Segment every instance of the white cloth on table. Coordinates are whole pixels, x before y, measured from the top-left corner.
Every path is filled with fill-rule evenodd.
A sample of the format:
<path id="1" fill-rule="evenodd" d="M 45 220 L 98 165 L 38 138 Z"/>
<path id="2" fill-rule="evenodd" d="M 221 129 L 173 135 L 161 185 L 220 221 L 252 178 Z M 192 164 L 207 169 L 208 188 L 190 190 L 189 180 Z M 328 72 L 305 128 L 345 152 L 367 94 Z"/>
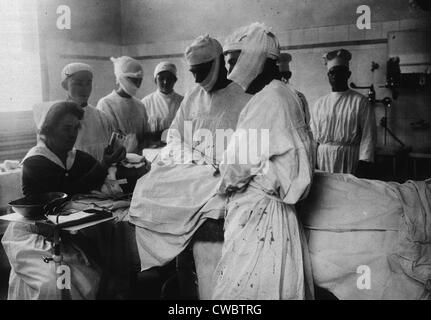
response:
<path id="1" fill-rule="evenodd" d="M 221 258 L 214 274 L 214 299 L 251 299 L 255 300 L 270 299 L 300 299 L 313 298 L 313 285 L 311 268 L 306 241 L 301 227 L 296 216 L 295 203 L 307 196 L 312 181 L 314 164 L 314 150 L 310 128 L 305 122 L 299 99 L 294 90 L 288 85 L 274 79 L 270 84 L 252 98 L 243 111 L 238 122 L 237 130 L 226 151 L 226 156 L 220 166 L 221 175 L 220 192 L 225 193 L 230 190 L 241 189 L 233 194 L 229 200 L 225 221 L 224 241 Z M 257 163 L 240 164 L 229 159 L 228 153 L 241 147 L 252 136 L 246 136 L 250 129 L 265 130 L 269 130 L 269 140 L 265 141 L 268 152 L 264 148 Z"/>
<path id="2" fill-rule="evenodd" d="M 372 180 L 359 179 L 347 174 L 332 174 L 320 172 L 315 174 L 309 197 L 299 205 L 298 211 L 307 233 L 315 283 L 320 287 L 327 289 L 340 299 L 356 300 L 407 299 L 430 299 L 431 275 L 431 182 L 409 182 L 402 184 Z M 369 287 L 366 279 L 369 274 Z"/>
<path id="3" fill-rule="evenodd" d="M 162 131 L 169 128 L 177 112 L 184 97 L 180 95 L 173 91 L 173 92 L 169 94 L 164 94 L 158 90 L 143 98 L 142 102 L 145 108 L 146 113 L 148 117 L 148 123 L 149 131 L 152 132 Z"/>
<path id="4" fill-rule="evenodd" d="M 59 276 L 56 269 L 57 265 L 54 261 L 44 262 L 43 257 L 51 258 L 54 250 L 51 242 L 47 240 L 44 236 L 36 233 L 34 226 L 26 225 L 19 223 L 10 223 L 2 239 L 2 244 L 11 265 L 11 269 L 9 281 L 8 300 L 56 300 L 61 299 L 61 291 L 57 286 L 57 280 Z M 97 294 L 101 277 L 99 268 L 91 263 L 83 252 L 76 246 L 71 243 L 64 243 L 63 241 L 61 251 L 63 260 L 62 264 L 70 268 L 71 283 L 71 288 L 68 292 L 73 300 L 84 299 L 95 299 Z"/>
<path id="5" fill-rule="evenodd" d="M 165 165 L 159 165 L 155 161 L 150 172 L 138 180 L 135 188 L 129 213 L 131 222 L 136 226 L 136 239 L 138 246 L 142 270 L 166 264 L 183 251 L 190 241 L 193 235 L 207 218 L 219 219 L 223 216 L 225 202 L 222 197 L 216 195 L 216 188 L 219 178 L 214 176 L 214 167 L 207 165 L 197 165 L 185 159 L 182 152 L 193 153 L 193 134 L 200 129 L 206 129 L 214 136 L 209 146 L 214 148 L 216 129 L 235 129 L 240 112 L 251 97 L 242 90 L 238 85 L 232 83 L 225 88 L 209 93 L 199 86 L 187 93 L 181 106 L 170 128 L 168 136 L 168 144 L 162 151 Z M 207 162 L 215 162 L 220 161 L 225 148 L 224 143 L 221 151 Z M 190 122 L 190 131 L 184 131 L 186 120 Z M 196 158 L 203 158 L 202 154 L 198 153 Z"/>
<path id="6" fill-rule="evenodd" d="M 333 92 L 321 98 L 315 103 L 314 107 L 311 111 L 311 126 L 314 138 L 318 144 L 317 159 L 317 168 L 320 170 L 333 173 L 355 173 L 359 160 L 374 162 L 374 150 L 376 142 L 376 124 L 374 111 L 366 98 L 362 95 L 350 89 L 344 92 Z"/>
<path id="7" fill-rule="evenodd" d="M 111 135 L 114 129 L 112 124 L 107 116 L 103 112 L 90 105 L 83 108 L 84 112 L 83 118 L 80 122 L 81 126 L 77 139 L 75 143 L 75 148 L 78 150 L 83 151 L 89 154 L 99 161 L 103 159 L 104 150 L 107 146 Z M 60 101 L 55 101 L 53 102 L 46 102 L 33 106 L 33 114 L 37 129 L 40 130 L 40 129 L 51 106 Z"/>
<path id="8" fill-rule="evenodd" d="M 4 172 L 0 172 L 0 213 L 5 212 L 9 209 L 8 203 L 16 199 L 23 197 L 21 186 L 22 176 L 22 168 Z"/>
<path id="9" fill-rule="evenodd" d="M 147 129 L 148 118 L 143 105 L 142 102 L 134 97 L 126 98 L 121 97 L 115 90 L 98 101 L 97 108 L 105 113 L 109 118 L 114 126 L 115 130 L 119 131 L 126 136 L 125 146 L 127 152 L 134 153 L 141 153 L 137 150 L 139 142 L 138 140 Z"/>

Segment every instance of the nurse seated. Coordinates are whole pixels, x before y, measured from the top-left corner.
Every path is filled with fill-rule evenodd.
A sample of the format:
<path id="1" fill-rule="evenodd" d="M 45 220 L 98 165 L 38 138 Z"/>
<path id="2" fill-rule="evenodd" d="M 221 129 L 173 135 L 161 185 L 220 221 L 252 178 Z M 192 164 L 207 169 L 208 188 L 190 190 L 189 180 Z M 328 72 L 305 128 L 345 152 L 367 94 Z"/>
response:
<path id="1" fill-rule="evenodd" d="M 107 170 L 113 163 L 121 161 L 125 156 L 125 149 L 118 149 L 110 154 L 105 150 L 101 163 L 85 152 L 73 149 L 76 140 L 78 135 L 83 114 L 83 110 L 72 102 L 59 102 L 52 106 L 47 113 L 40 130 L 41 141 L 27 153 L 23 161 L 23 171 L 22 186 L 24 195 L 29 195 L 33 193 L 55 192 L 64 192 L 70 195 L 88 192 L 101 187 L 107 174 Z"/>
<path id="2" fill-rule="evenodd" d="M 109 154 L 106 148 L 102 163 L 100 163 L 87 153 L 73 149 L 78 133 L 83 112 L 74 102 L 60 102 L 53 105 L 47 113 L 40 130 L 41 138 L 37 145 L 28 152 L 23 162 L 23 178 L 22 182 L 23 192 L 26 196 L 37 193 L 52 192 L 64 192 L 70 195 L 87 192 L 96 189 L 102 185 L 107 174 L 107 169 L 111 164 L 122 160 L 125 156 L 125 149 L 119 149 Z M 57 272 L 55 262 L 43 258 L 52 256 L 53 251 L 52 236 L 49 232 L 34 225 L 18 223 L 10 223 L 2 239 L 2 243 L 11 265 L 9 284 L 8 299 L 61 299 L 60 291 L 57 287 Z M 99 294 L 99 288 L 101 277 L 101 270 L 97 263 L 96 255 L 90 253 L 96 251 L 79 235 L 61 234 L 62 246 L 63 264 L 70 268 L 71 282 L 68 292 L 70 299 L 95 299 Z"/>

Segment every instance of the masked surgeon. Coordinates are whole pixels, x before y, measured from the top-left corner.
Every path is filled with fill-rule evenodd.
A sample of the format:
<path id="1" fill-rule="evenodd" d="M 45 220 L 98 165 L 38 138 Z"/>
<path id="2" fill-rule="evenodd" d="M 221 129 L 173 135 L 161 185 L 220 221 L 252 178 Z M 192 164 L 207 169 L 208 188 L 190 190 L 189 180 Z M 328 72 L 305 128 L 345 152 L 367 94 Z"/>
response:
<path id="1" fill-rule="evenodd" d="M 140 147 L 144 140 L 144 135 L 147 130 L 148 120 L 145 109 L 140 100 L 135 97 L 143 79 L 143 70 L 141 65 L 136 60 L 126 56 L 116 58 L 110 58 L 114 65 L 114 72 L 118 87 L 108 95 L 98 101 L 97 108 L 106 113 L 111 120 L 115 129 L 125 136 L 124 145 L 128 153 L 141 153 Z"/>
<path id="2" fill-rule="evenodd" d="M 295 203 L 307 196 L 313 175 L 314 161 L 312 135 L 306 122 L 299 98 L 294 89 L 289 85 L 281 81 L 281 77 L 277 64 L 280 53 L 279 42 L 273 33 L 263 24 L 255 23 L 239 29 L 230 36 L 229 42 L 235 44 L 237 57 L 228 78 L 242 86 L 244 90 L 254 96 L 243 109 L 234 134 L 230 141 L 220 166 L 221 180 L 217 191 L 227 197 L 224 227 L 224 241 L 220 260 L 214 273 L 213 299 L 244 300 L 261 300 L 306 299 L 313 298 L 313 284 L 306 240 L 300 223 L 296 215 Z M 246 161 L 240 159 L 244 152 L 244 145 L 249 150 L 261 150 L 253 158 L 249 152 Z"/>

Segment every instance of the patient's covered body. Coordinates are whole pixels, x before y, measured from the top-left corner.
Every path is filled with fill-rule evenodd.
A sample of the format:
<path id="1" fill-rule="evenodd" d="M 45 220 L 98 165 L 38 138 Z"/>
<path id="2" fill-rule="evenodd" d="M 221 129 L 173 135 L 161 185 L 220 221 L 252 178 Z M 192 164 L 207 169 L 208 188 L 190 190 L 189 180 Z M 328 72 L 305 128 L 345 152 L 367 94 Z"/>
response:
<path id="1" fill-rule="evenodd" d="M 431 180 L 424 182 L 409 182 L 402 184 L 360 179 L 348 174 L 336 174 L 316 172 L 313 181 L 309 196 L 297 205 L 297 213 L 306 231 L 311 259 L 314 283 L 318 286 L 328 290 L 340 299 L 353 299 L 357 300 L 374 299 L 430 299 L 431 267 Z M 217 264 L 221 252 L 222 234 L 222 223 L 215 223 L 210 220 L 201 227 L 195 239 L 194 252 L 197 274 L 199 281 L 199 294 L 201 298 L 211 298 L 213 287 L 211 274 Z"/>
<path id="2" fill-rule="evenodd" d="M 298 214 L 308 232 L 308 243 L 312 261 L 314 282 L 318 285 L 330 291 L 340 299 L 430 299 L 431 279 L 431 182 L 416 182 L 410 181 L 403 184 L 358 179 L 351 175 L 319 173 L 315 174 L 313 185 L 309 197 L 298 207 Z"/>

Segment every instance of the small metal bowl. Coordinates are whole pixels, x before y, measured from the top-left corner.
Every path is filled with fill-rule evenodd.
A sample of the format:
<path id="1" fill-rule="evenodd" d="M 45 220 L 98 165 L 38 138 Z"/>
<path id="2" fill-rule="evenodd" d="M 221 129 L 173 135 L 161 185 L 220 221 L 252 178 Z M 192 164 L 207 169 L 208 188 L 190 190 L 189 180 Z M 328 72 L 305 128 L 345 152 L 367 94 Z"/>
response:
<path id="1" fill-rule="evenodd" d="M 60 192 L 50 192 L 36 195 L 32 195 L 9 202 L 9 204 L 12 208 L 14 212 L 18 213 L 24 217 L 30 219 L 36 219 L 43 218 L 44 216 L 47 205 L 51 204 L 60 200 L 63 200 L 67 198 L 67 194 Z"/>

